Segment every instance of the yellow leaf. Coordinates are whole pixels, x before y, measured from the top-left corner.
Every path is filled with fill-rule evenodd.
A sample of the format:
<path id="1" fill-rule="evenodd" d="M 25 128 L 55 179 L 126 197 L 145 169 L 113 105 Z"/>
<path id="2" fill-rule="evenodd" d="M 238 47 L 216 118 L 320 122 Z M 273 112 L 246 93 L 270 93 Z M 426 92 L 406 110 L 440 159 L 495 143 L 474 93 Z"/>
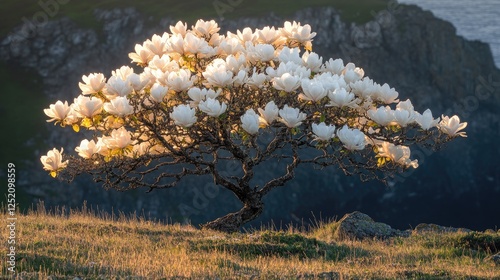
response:
<path id="1" fill-rule="evenodd" d="M 51 176 L 54 178 L 58 177 L 57 176 L 57 172 L 55 171 L 51 171 L 50 173 L 50 177 Z"/>
<path id="2" fill-rule="evenodd" d="M 81 125 L 82 126 L 88 128 L 90 128 L 92 125 L 93 124 L 91 119 L 90 119 L 86 117 L 82 120 Z"/>
<path id="3" fill-rule="evenodd" d="M 93 121 L 95 124 L 99 124 L 101 122 L 102 118 L 102 117 L 101 115 L 97 115 L 93 117 Z"/>
<path id="4" fill-rule="evenodd" d="M 381 166 L 385 165 L 386 161 L 386 158 L 382 157 L 380 157 L 378 158 L 377 167 L 381 167 Z"/>
<path id="5" fill-rule="evenodd" d="M 79 132 L 80 130 L 80 128 L 78 124 L 73 124 L 73 126 L 72 127 L 75 132 Z"/>
<path id="6" fill-rule="evenodd" d="M 304 44 L 304 49 L 311 52 L 312 50 L 312 43 L 309 41 Z"/>

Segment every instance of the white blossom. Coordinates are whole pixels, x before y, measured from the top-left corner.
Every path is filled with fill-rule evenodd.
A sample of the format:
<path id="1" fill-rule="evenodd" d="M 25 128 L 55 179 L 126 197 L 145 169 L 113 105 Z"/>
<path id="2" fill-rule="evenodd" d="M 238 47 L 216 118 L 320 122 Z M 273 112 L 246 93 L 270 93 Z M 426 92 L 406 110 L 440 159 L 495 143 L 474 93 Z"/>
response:
<path id="1" fill-rule="evenodd" d="M 456 115 L 452 116 L 451 118 L 447 116 L 442 115 L 442 119 L 438 126 L 441 131 L 448 135 L 452 137 L 460 136 L 463 137 L 467 137 L 466 132 L 460 132 L 460 130 L 465 129 L 463 128 L 467 127 L 467 122 L 460 123 L 460 118 Z"/>
<path id="2" fill-rule="evenodd" d="M 69 106 L 67 101 L 63 102 L 59 100 L 54 104 L 51 104 L 48 109 L 44 109 L 44 113 L 49 117 L 52 119 L 47 120 L 47 122 L 51 122 L 53 121 L 60 122 L 64 121 L 70 112 L 71 110 L 70 106 Z"/>
<path id="3" fill-rule="evenodd" d="M 305 113 L 300 112 L 300 109 L 296 108 L 288 107 L 290 106 L 286 105 L 283 107 L 284 108 L 279 110 L 279 117 L 280 115 L 279 121 L 285 124 L 287 127 L 292 128 L 299 126 L 300 126 L 307 116 Z"/>
<path id="4" fill-rule="evenodd" d="M 133 87 L 131 86 L 129 81 L 116 76 L 112 76 L 108 81 L 105 87 L 105 93 L 104 91 L 105 96 L 109 99 L 113 99 L 119 96 L 126 96 L 132 93 L 133 91 Z"/>
<path id="5" fill-rule="evenodd" d="M 331 140 L 334 136 L 335 130 L 335 126 L 333 125 L 327 125 L 323 122 L 322 122 L 318 124 L 314 123 L 312 125 L 312 130 L 314 134 L 314 140 L 321 141 L 327 141 Z"/>
<path id="6" fill-rule="evenodd" d="M 188 89 L 192 86 L 194 81 L 194 76 L 192 79 L 190 71 L 186 69 L 181 69 L 178 71 L 174 72 L 170 72 L 166 78 L 166 84 L 169 88 L 169 89 L 173 90 L 177 92 L 183 91 Z"/>
<path id="7" fill-rule="evenodd" d="M 303 93 L 299 94 L 298 98 L 304 100 L 316 102 L 320 101 L 322 99 L 327 96 L 327 91 L 323 86 L 321 82 L 313 80 L 306 79 L 302 79 L 301 84 L 301 88 L 302 86 Z"/>
<path id="8" fill-rule="evenodd" d="M 374 90 L 374 94 L 373 95 L 375 100 L 380 101 L 386 104 L 396 103 L 399 102 L 398 96 L 398 92 L 393 88 L 389 88 L 391 87 L 386 83 L 382 86 L 378 85 L 376 90 Z"/>
<path id="9" fill-rule="evenodd" d="M 274 54 L 275 50 L 273 46 L 269 44 L 258 44 L 256 45 L 247 47 L 247 56 L 251 63 L 254 63 L 260 61 L 266 62 L 267 61 L 274 59 L 275 55 Z"/>
<path id="10" fill-rule="evenodd" d="M 272 27 L 267 26 L 262 29 L 258 29 L 254 32 L 257 36 L 257 42 L 260 43 L 267 44 L 280 45 L 286 42 L 286 38 L 282 37 L 280 32 L 273 27 Z"/>
<path id="11" fill-rule="evenodd" d="M 94 154 L 98 154 L 100 151 L 101 147 L 96 144 L 94 140 L 88 141 L 90 140 L 85 139 L 83 140 L 82 140 L 79 146 L 75 148 L 75 150 L 78 154 L 81 157 L 85 159 L 91 159 Z"/>
<path id="12" fill-rule="evenodd" d="M 314 38 L 316 34 L 315 32 L 311 32 L 311 25 L 307 24 L 303 26 L 298 22 L 293 21 L 293 23 L 288 21 L 284 22 L 284 27 L 279 29 L 282 35 L 282 36 L 286 37 L 290 39 L 293 39 L 301 43 L 305 42 L 310 41 Z"/>
<path id="13" fill-rule="evenodd" d="M 133 68 L 132 68 L 128 66 L 123 66 L 118 69 L 112 71 L 112 76 L 116 77 L 122 80 L 127 80 L 130 75 L 135 72 L 134 71 Z"/>
<path id="14" fill-rule="evenodd" d="M 173 35 L 179 35 L 182 37 L 186 35 L 188 27 L 187 28 L 187 23 L 183 23 L 182 21 L 178 21 L 175 26 L 170 26 L 170 30 Z"/>
<path id="15" fill-rule="evenodd" d="M 198 36 L 203 37 L 209 37 L 213 34 L 218 32 L 220 29 L 217 24 L 214 20 L 206 21 L 199 19 L 196 23 L 192 28 L 193 32 Z"/>
<path id="16" fill-rule="evenodd" d="M 232 80 L 233 86 L 237 86 L 236 87 L 244 85 L 248 80 L 248 75 L 247 71 L 243 70 L 240 70 L 233 78 Z"/>
<path id="17" fill-rule="evenodd" d="M 218 51 L 227 55 L 234 55 L 239 53 L 244 49 L 242 43 L 241 45 L 241 41 L 236 38 L 226 38 L 226 39 L 222 41 L 218 47 Z"/>
<path id="18" fill-rule="evenodd" d="M 348 63 L 345 67 L 342 72 L 342 74 L 347 83 L 352 83 L 362 79 L 364 76 L 364 71 L 362 68 L 356 67 L 354 63 Z"/>
<path id="19" fill-rule="evenodd" d="M 131 106 L 127 97 L 118 97 L 108 102 L 103 105 L 105 110 L 109 113 L 117 116 L 122 117 L 132 114 L 134 112 L 134 108 Z"/>
<path id="20" fill-rule="evenodd" d="M 245 44 L 245 42 L 252 42 L 256 41 L 257 37 L 257 35 L 253 32 L 251 28 L 247 27 L 245 27 L 242 31 L 238 30 L 237 29 L 237 33 L 234 36 L 239 39 L 242 44 Z"/>
<path id="21" fill-rule="evenodd" d="M 303 64 L 303 60 L 300 56 L 300 48 L 296 47 L 297 48 L 289 48 L 285 46 L 279 53 L 278 58 L 279 61 L 283 63 L 291 62 L 296 65 L 299 65 Z"/>
<path id="22" fill-rule="evenodd" d="M 137 92 L 141 91 L 149 82 L 150 80 L 149 76 L 146 73 L 138 74 L 133 73 L 128 76 L 127 80 L 132 88 Z"/>
<path id="23" fill-rule="evenodd" d="M 264 83 L 266 82 L 267 78 L 266 74 L 262 73 L 257 73 L 254 68 L 254 71 L 252 75 L 248 77 L 247 82 L 246 80 L 247 85 L 248 85 L 254 88 L 259 88 L 263 87 Z"/>
<path id="24" fill-rule="evenodd" d="M 211 89 L 193 87 L 188 90 L 188 95 L 191 99 L 192 100 L 190 103 L 191 107 L 197 107 L 199 103 L 207 98 L 211 98 L 214 99 L 219 96 L 220 91 L 215 91 Z"/>
<path id="25" fill-rule="evenodd" d="M 271 101 L 266 104 L 265 109 L 259 108 L 258 109 L 260 115 L 259 119 L 260 127 L 266 127 L 268 126 L 278 118 L 279 113 L 279 109 L 274 102 L 275 101 Z"/>
<path id="26" fill-rule="evenodd" d="M 159 103 L 163 101 L 168 91 L 168 87 L 165 87 L 159 84 L 155 84 L 151 87 L 150 91 L 150 95 L 152 100 Z"/>
<path id="27" fill-rule="evenodd" d="M 176 60 L 171 60 L 169 55 L 165 55 L 160 56 L 156 56 L 149 62 L 148 67 L 153 70 L 162 70 L 160 71 L 164 73 L 167 72 L 174 72 L 180 70 L 179 65 Z"/>
<path id="28" fill-rule="evenodd" d="M 317 53 L 311 52 L 305 52 L 302 56 L 303 64 L 313 72 L 320 72 L 320 71 L 322 64 L 323 58 L 318 55 Z"/>
<path id="29" fill-rule="evenodd" d="M 166 31 L 162 36 L 160 36 L 156 34 L 153 35 L 151 40 L 146 40 L 143 45 L 145 47 L 149 50 L 156 56 L 160 56 L 164 55 L 167 51 L 167 43 L 170 36 Z"/>
<path id="30" fill-rule="evenodd" d="M 286 92 L 290 92 L 295 90 L 300 86 L 301 82 L 301 81 L 300 77 L 291 75 L 292 74 L 286 73 L 278 77 L 274 78 L 273 81 L 273 87 L 279 90 L 282 90 Z"/>
<path id="31" fill-rule="evenodd" d="M 128 131 L 123 127 L 120 127 L 122 128 L 112 130 L 110 134 L 110 135 L 102 138 L 103 143 L 106 145 L 107 149 L 122 149 L 127 147 L 132 144 L 131 133 Z"/>
<path id="32" fill-rule="evenodd" d="M 403 109 L 397 108 L 394 112 L 394 116 L 395 122 L 401 126 L 401 127 L 405 127 L 415 121 L 415 114 L 412 112 L 405 109 Z"/>
<path id="33" fill-rule="evenodd" d="M 87 76 L 85 75 L 81 76 L 84 83 L 79 83 L 79 86 L 81 90 L 83 95 L 91 95 L 100 92 L 104 87 L 106 83 L 105 82 L 106 79 L 102 73 L 92 73 Z"/>
<path id="34" fill-rule="evenodd" d="M 391 143 L 387 142 L 382 142 L 378 147 L 378 153 L 379 157 L 387 158 L 395 163 L 408 167 L 418 168 L 418 160 L 411 161 L 410 158 L 411 152 L 409 147 L 405 146 L 395 145 Z"/>
<path id="35" fill-rule="evenodd" d="M 437 126 L 440 120 L 440 118 L 434 119 L 432 113 L 430 109 L 426 109 L 423 114 L 416 112 L 416 116 L 415 121 L 419 124 L 422 129 L 427 130 Z"/>
<path id="36" fill-rule="evenodd" d="M 365 148 L 366 142 L 364 133 L 362 132 L 358 129 L 351 129 L 346 125 L 345 124 L 342 128 L 337 131 L 337 135 L 342 143 L 343 143 L 345 148 L 349 150 L 362 150 Z"/>
<path id="37" fill-rule="evenodd" d="M 227 107 L 226 103 L 222 103 L 215 99 L 211 98 L 207 98 L 206 100 L 200 101 L 199 106 L 198 104 L 199 109 L 208 115 L 214 117 L 218 117 L 226 111 Z"/>
<path id="38" fill-rule="evenodd" d="M 344 88 L 340 88 L 333 91 L 328 92 L 328 96 L 330 100 L 330 103 L 326 106 L 345 107 L 343 106 L 355 108 L 357 107 L 357 101 L 354 94 L 350 92 L 349 92 Z"/>
<path id="39" fill-rule="evenodd" d="M 183 43 L 183 54 L 196 54 L 200 53 L 205 55 L 209 54 L 214 51 L 213 50 L 203 38 L 200 38 L 196 36 L 192 33 L 187 33 L 183 40 L 182 45 Z"/>
<path id="40" fill-rule="evenodd" d="M 389 106 L 383 107 L 382 106 L 377 109 L 371 109 L 367 111 L 367 113 L 368 117 L 376 123 L 381 126 L 387 126 L 392 124 L 395 120 L 394 116 L 394 112 Z"/>
<path id="41" fill-rule="evenodd" d="M 44 170 L 52 172 L 54 172 L 58 171 L 67 167 L 69 161 L 68 160 L 64 161 L 62 161 L 62 154 L 64 150 L 62 147 L 60 151 L 55 148 L 54 148 L 47 153 L 47 155 L 41 156 L 40 160 L 43 165 Z"/>
<path id="42" fill-rule="evenodd" d="M 167 43 L 167 50 L 172 56 L 176 57 L 184 54 L 184 35 L 178 34 L 173 34 L 169 39 Z"/>
<path id="43" fill-rule="evenodd" d="M 321 67 L 320 71 L 325 72 L 329 72 L 333 74 L 341 75 L 342 71 L 345 67 L 342 59 L 336 59 L 330 58 L 329 60 L 325 62 L 323 66 Z"/>
<path id="44" fill-rule="evenodd" d="M 75 112 L 81 116 L 82 117 L 86 117 L 91 118 L 96 115 L 101 113 L 101 112 L 103 108 L 103 103 L 101 99 L 95 97 L 93 98 L 80 95 L 78 98 L 74 99 L 75 109 L 74 107 Z"/>
<path id="45" fill-rule="evenodd" d="M 223 60 L 214 60 L 211 65 L 207 66 L 205 70 L 202 74 L 206 80 L 205 86 L 210 87 L 210 86 L 217 87 L 224 87 L 230 85 L 233 81 L 233 72 L 226 70 L 225 61 Z"/>
<path id="46" fill-rule="evenodd" d="M 245 113 L 245 114 L 240 117 L 240 119 L 242 123 L 242 127 L 247 133 L 252 134 L 252 135 L 257 133 L 259 129 L 259 117 L 253 109 L 248 109 Z"/>
<path id="47" fill-rule="evenodd" d="M 357 96 L 360 98 L 366 99 L 371 98 L 375 93 L 375 92 L 379 90 L 379 85 L 377 84 L 372 80 L 367 77 L 350 84 L 351 91 Z"/>
<path id="48" fill-rule="evenodd" d="M 170 118 L 173 119 L 175 124 L 179 126 L 186 127 L 191 127 L 197 120 L 196 113 L 195 109 L 190 107 L 189 105 L 183 104 L 175 107 L 174 108 L 172 113 L 170 113 Z"/>

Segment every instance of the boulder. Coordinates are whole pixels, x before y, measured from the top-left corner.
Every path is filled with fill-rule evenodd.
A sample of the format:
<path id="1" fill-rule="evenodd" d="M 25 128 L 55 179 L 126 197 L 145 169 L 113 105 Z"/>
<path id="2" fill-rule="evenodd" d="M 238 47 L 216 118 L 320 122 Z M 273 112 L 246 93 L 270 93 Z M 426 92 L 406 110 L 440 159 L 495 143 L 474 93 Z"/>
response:
<path id="1" fill-rule="evenodd" d="M 346 215 L 338 222 L 338 227 L 335 233 L 335 237 L 342 240 L 347 239 L 352 240 L 375 239 L 385 239 L 398 236 L 409 236 L 408 232 L 395 229 L 384 223 L 376 222 L 366 214 L 357 211 Z"/>
<path id="2" fill-rule="evenodd" d="M 464 228 L 462 228 L 446 227 L 434 224 L 428 224 L 422 223 L 418 225 L 417 225 L 413 231 L 413 233 L 417 233 L 415 234 L 427 232 L 444 233 L 448 233 L 463 232 L 465 233 L 472 232 L 472 230 Z"/>
<path id="3" fill-rule="evenodd" d="M 486 257 L 484 260 L 485 262 L 489 262 L 494 263 L 492 264 L 498 267 L 500 267 L 500 253 L 497 253 L 497 254 L 490 256 Z"/>
<path id="4" fill-rule="evenodd" d="M 499 254 L 493 255 L 491 258 L 496 265 L 499 266 L 500 266 L 500 252 Z"/>

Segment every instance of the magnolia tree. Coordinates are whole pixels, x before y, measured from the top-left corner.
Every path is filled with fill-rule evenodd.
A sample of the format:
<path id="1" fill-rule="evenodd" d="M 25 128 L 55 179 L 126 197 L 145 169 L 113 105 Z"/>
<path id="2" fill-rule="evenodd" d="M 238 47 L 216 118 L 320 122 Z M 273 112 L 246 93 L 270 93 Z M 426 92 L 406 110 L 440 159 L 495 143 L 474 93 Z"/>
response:
<path id="1" fill-rule="evenodd" d="M 104 187 L 123 191 L 143 187 L 150 190 L 175 187 L 185 176 L 210 175 L 216 184 L 232 192 L 243 204 L 242 209 L 207 223 L 202 227 L 225 231 L 234 231 L 263 212 L 263 197 L 276 187 L 282 186 L 294 177 L 294 171 L 304 163 L 319 167 L 336 166 L 348 175 L 359 175 L 363 180 L 374 179 L 385 180 L 409 168 L 418 168 L 418 162 L 410 157 L 410 146 L 415 144 L 428 146 L 436 149 L 457 136 L 466 136 L 461 130 L 466 126 L 457 116 L 434 118 L 429 108 L 422 113 L 416 112 L 410 100 L 400 101 L 396 90 L 386 84 L 380 85 L 364 75 L 364 71 L 352 63 L 345 64 L 341 59 L 324 59 L 312 51 L 312 40 L 316 34 L 308 25 L 286 22 L 282 28 L 244 29 L 235 33 L 220 34 L 217 22 L 199 20 L 189 30 L 187 24 L 180 22 L 162 35 L 155 35 L 141 45 L 137 44 L 129 57 L 138 65 L 137 69 L 126 66 L 116 70 L 107 79 L 101 72 L 84 75 L 79 86 L 82 92 L 72 103 L 57 101 L 44 111 L 49 120 L 78 132 L 82 130 L 85 138 L 75 149 L 77 156 L 63 156 L 63 150 L 53 149 L 40 159 L 44 167 L 53 177 L 58 176 L 70 180 L 83 173 L 91 174 L 96 182 L 102 182 Z M 262 184 L 256 184 L 261 166 L 274 166 L 274 176 Z M 232 174 L 223 168 L 228 163 L 237 166 Z"/>

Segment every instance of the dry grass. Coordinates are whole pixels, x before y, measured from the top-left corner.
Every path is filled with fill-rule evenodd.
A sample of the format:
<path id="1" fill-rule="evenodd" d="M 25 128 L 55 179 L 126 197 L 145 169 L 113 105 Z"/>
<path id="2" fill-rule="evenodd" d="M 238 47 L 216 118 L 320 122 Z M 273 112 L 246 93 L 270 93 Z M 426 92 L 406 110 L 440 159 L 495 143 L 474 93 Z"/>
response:
<path id="1" fill-rule="evenodd" d="M 166 225 L 141 219 L 95 214 L 88 210 L 72 211 L 68 214 L 48 213 L 39 206 L 39 211 L 17 216 L 17 270 L 19 279 L 46 278 L 51 275 L 53 279 L 65 279 L 79 276 L 85 279 L 107 279 L 111 278 L 128 279 L 248 279 L 254 276 L 258 279 L 334 279 L 338 278 L 379 279 L 413 278 L 420 279 L 500 279 L 500 268 L 487 259 L 500 245 L 500 234 L 465 233 L 443 234 L 432 233 L 382 241 L 337 241 L 331 238 L 335 223 L 325 224 L 305 234 L 292 229 L 286 231 L 258 230 L 246 233 L 226 234 L 209 231 L 202 231 L 190 226 L 180 225 Z M 7 227 L 1 226 L 2 241 L 7 239 Z M 3 257 L 7 254 L 7 246 L 1 246 L 0 253 Z M 3 265 L 2 276 L 10 274 Z M 6 221 L 7 216 L 2 212 L 1 220 Z"/>

